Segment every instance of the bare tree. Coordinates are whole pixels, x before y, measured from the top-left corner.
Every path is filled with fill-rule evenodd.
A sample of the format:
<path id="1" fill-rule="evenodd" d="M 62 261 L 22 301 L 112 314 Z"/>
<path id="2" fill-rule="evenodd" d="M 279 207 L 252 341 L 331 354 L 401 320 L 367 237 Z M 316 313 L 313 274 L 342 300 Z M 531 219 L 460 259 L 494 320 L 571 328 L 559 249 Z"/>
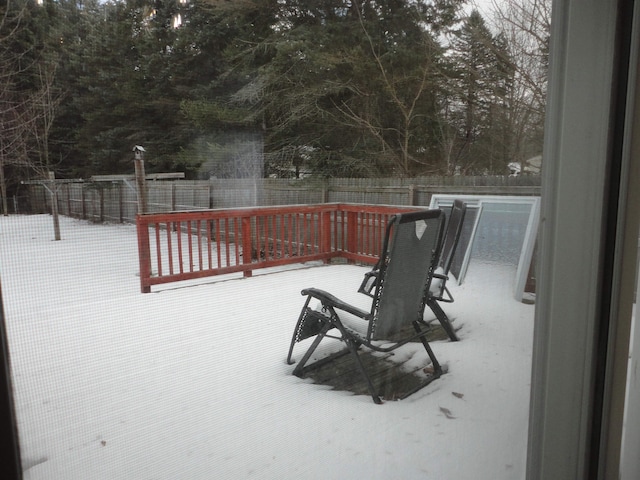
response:
<path id="1" fill-rule="evenodd" d="M 542 131 L 546 104 L 549 40 L 551 21 L 551 0 L 492 0 L 490 11 L 494 29 L 502 33 L 506 39 L 515 72 L 514 83 L 510 100 L 510 130 L 513 135 L 513 148 L 512 155 L 513 161 L 522 164 L 530 157 L 540 153 L 542 145 Z"/>
<path id="2" fill-rule="evenodd" d="M 54 59 L 42 64 L 38 65 L 38 73 L 39 89 L 31 96 L 30 103 L 30 116 L 33 120 L 30 124 L 32 128 L 31 133 L 33 140 L 33 146 L 35 151 L 30 165 L 39 177 L 46 177 L 51 169 L 51 163 L 49 153 L 49 140 L 50 132 L 54 122 L 58 105 L 60 104 L 61 96 L 58 92 L 54 91 L 54 83 L 57 66 L 57 61 Z"/>
<path id="3" fill-rule="evenodd" d="M 54 57 L 47 61 L 41 56 L 35 55 L 31 61 L 25 61 L 27 52 L 14 49 L 12 44 L 16 36 L 20 35 L 27 6 L 23 3 L 21 7 L 8 1 L 0 12 L 0 190 L 3 214 L 8 216 L 7 193 L 5 169 L 8 165 L 23 168 L 32 172 L 41 180 L 49 180 L 53 177 L 49 157 L 49 136 L 60 97 L 53 89 L 57 61 Z M 55 185 L 51 184 L 49 189 L 53 199 L 52 208 L 56 240 L 60 239 L 57 215 Z M 29 74 L 38 81 L 34 88 L 18 88 L 21 75 Z"/>

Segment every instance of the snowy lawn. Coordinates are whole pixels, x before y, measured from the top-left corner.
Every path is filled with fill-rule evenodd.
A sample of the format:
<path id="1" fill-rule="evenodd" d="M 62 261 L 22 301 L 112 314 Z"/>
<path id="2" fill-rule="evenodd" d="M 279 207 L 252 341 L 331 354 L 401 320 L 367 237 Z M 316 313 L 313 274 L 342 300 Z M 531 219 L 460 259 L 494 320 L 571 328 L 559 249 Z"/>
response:
<path id="1" fill-rule="evenodd" d="M 524 477 L 534 307 L 514 301 L 511 292 L 515 268 L 471 264 L 465 284 L 453 288 L 455 303 L 444 307 L 462 336 L 461 342 L 433 342 L 433 350 L 450 373 L 403 401 L 375 405 L 369 397 L 335 391 L 292 376 L 285 359 L 294 325 L 303 302 L 300 289 L 312 286 L 324 288 L 349 301 L 367 267 L 307 265 L 276 272 L 254 272 L 254 278 L 244 279 L 239 275 L 206 279 L 197 286 L 169 285 L 150 294 L 140 295 L 135 227 L 128 225 L 96 225 L 61 217 L 62 240 L 55 243 L 50 215 L 0 217 L 0 269 L 9 337 L 21 443 L 26 480 L 277 479 L 511 479 Z"/>

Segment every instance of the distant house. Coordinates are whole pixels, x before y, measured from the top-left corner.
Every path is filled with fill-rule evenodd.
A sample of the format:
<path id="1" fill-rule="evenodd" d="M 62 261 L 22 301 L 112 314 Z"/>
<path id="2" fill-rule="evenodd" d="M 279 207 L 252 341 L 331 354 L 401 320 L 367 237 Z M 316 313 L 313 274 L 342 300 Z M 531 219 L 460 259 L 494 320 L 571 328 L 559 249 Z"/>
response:
<path id="1" fill-rule="evenodd" d="M 541 170 L 542 156 L 538 155 L 521 162 L 512 162 L 507 165 L 510 171 L 510 176 L 518 176 L 522 174 L 537 175 L 541 174 Z"/>

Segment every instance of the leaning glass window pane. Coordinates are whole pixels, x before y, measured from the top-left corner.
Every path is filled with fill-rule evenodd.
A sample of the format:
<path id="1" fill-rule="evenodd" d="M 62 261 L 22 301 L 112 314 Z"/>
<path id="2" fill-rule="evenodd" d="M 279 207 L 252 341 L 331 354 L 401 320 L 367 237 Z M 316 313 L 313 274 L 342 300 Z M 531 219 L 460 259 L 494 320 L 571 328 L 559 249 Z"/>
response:
<path id="1" fill-rule="evenodd" d="M 532 206 L 532 204 L 493 202 L 484 202 L 472 248 L 471 258 L 473 262 L 488 262 L 517 267 L 519 262 L 526 233 Z"/>

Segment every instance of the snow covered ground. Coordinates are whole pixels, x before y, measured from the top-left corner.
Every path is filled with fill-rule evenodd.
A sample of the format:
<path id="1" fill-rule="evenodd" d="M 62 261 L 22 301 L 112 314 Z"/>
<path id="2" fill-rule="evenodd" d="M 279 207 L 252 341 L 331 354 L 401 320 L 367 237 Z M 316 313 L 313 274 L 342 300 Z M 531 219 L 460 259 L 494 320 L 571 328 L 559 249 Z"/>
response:
<path id="1" fill-rule="evenodd" d="M 300 289 L 312 286 L 324 288 L 346 299 L 353 295 L 367 267 L 307 265 L 278 272 L 254 272 L 254 278 L 244 279 L 239 275 L 206 279 L 196 286 L 168 285 L 150 294 L 140 295 L 135 227 L 130 225 L 96 225 L 62 217 L 62 241 L 54 241 L 50 215 L 0 217 L 0 270 L 9 337 L 23 460 L 26 480 L 277 479 L 511 479 L 524 477 L 534 307 L 514 301 L 511 293 L 515 268 L 471 263 L 465 284 L 453 288 L 455 303 L 444 307 L 460 331 L 462 342 L 433 342 L 433 350 L 450 373 L 403 401 L 375 405 L 369 397 L 334 391 L 293 376 L 285 360 L 292 331 L 303 302 Z"/>

